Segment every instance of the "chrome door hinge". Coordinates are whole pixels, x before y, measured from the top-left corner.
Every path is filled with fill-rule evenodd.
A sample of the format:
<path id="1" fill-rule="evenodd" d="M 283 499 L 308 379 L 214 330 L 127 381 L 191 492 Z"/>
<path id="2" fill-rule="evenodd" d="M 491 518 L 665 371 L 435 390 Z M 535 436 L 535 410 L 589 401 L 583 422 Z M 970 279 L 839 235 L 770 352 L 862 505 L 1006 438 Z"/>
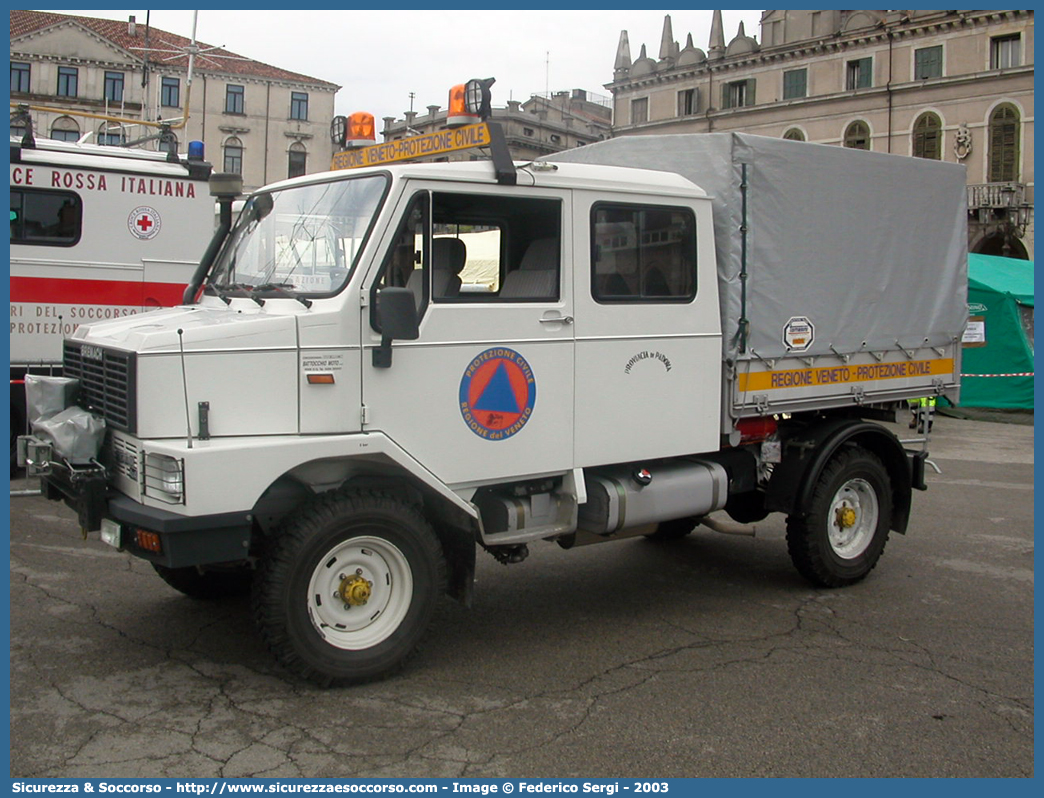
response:
<path id="1" fill-rule="evenodd" d="M 370 416 L 368 407 L 364 403 L 361 407 L 361 425 L 366 426 L 370 421 Z"/>

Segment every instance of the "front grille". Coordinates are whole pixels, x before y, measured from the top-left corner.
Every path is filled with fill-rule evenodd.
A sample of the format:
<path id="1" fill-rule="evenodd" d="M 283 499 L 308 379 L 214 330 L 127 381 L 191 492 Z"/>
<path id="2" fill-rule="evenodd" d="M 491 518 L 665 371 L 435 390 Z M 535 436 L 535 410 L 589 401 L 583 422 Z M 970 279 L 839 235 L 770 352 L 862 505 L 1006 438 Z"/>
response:
<path id="1" fill-rule="evenodd" d="M 136 433 L 136 353 L 119 351 L 68 340 L 64 344 L 64 375 L 79 380 L 78 405 L 101 416 L 111 428 L 130 433 Z"/>
<path id="2" fill-rule="evenodd" d="M 112 435 L 108 435 L 110 450 L 107 464 L 115 474 L 121 475 L 136 484 L 139 480 L 139 457 L 137 447 L 133 441 Z"/>

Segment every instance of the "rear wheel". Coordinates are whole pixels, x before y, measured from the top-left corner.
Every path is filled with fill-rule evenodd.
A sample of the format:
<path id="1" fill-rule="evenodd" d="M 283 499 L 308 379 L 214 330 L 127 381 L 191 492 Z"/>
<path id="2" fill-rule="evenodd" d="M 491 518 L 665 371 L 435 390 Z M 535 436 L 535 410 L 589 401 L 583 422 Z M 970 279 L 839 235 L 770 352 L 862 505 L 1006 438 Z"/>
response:
<path id="1" fill-rule="evenodd" d="M 388 495 L 363 491 L 325 493 L 292 517 L 270 547 L 258 571 L 253 594 L 254 614 L 261 636 L 280 662 L 295 674 L 324 686 L 365 682 L 397 671 L 416 649 L 431 620 L 434 606 L 445 587 L 445 565 L 437 535 L 415 506 Z"/>
<path id="2" fill-rule="evenodd" d="M 875 566 L 887 543 L 892 507 L 891 485 L 887 471 L 877 455 L 854 445 L 837 453 L 823 470 L 817 482 L 807 514 L 802 517 L 792 516 L 787 521 L 787 544 L 792 561 L 799 572 L 814 585 L 825 587 L 840 587 L 862 580 Z"/>

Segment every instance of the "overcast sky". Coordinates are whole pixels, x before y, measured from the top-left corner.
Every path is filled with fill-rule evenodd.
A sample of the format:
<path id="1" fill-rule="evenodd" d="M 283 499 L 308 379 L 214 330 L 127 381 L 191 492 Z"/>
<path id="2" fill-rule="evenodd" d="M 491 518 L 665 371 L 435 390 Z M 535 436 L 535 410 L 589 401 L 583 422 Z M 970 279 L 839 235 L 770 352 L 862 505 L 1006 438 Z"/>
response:
<path id="1" fill-rule="evenodd" d="M 410 106 L 410 93 L 414 92 L 413 109 L 424 115 L 428 105 L 446 106 L 449 87 L 472 78 L 494 77 L 493 106 L 504 106 L 508 99 L 527 100 L 530 94 L 579 88 L 608 96 L 604 85 L 612 80 L 614 59 L 621 30 L 628 30 L 632 60 L 638 57 L 642 43 L 654 60 L 658 55 L 664 15 L 671 13 L 674 38 L 682 47 L 691 32 L 695 46 L 707 50 L 712 11 L 591 10 L 461 11 L 244 11 L 200 10 L 197 17 L 196 40 L 279 67 L 338 84 L 336 113 L 373 112 L 380 132 L 385 115 L 401 119 Z M 176 10 L 77 11 L 58 12 L 122 20 L 133 14 L 143 24 L 148 13 L 150 25 L 190 38 L 193 12 Z M 722 10 L 727 43 L 743 20 L 747 34 L 760 39 L 760 11 Z"/>

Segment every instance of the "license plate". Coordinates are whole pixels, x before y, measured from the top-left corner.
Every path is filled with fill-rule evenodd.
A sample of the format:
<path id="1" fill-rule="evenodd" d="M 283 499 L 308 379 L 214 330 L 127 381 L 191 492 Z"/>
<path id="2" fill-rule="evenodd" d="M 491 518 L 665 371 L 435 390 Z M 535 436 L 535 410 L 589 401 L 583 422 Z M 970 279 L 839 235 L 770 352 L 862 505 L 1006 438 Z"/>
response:
<path id="1" fill-rule="evenodd" d="M 119 523 L 110 519 L 101 519 L 100 536 L 103 542 L 117 549 L 121 548 L 121 527 Z"/>

